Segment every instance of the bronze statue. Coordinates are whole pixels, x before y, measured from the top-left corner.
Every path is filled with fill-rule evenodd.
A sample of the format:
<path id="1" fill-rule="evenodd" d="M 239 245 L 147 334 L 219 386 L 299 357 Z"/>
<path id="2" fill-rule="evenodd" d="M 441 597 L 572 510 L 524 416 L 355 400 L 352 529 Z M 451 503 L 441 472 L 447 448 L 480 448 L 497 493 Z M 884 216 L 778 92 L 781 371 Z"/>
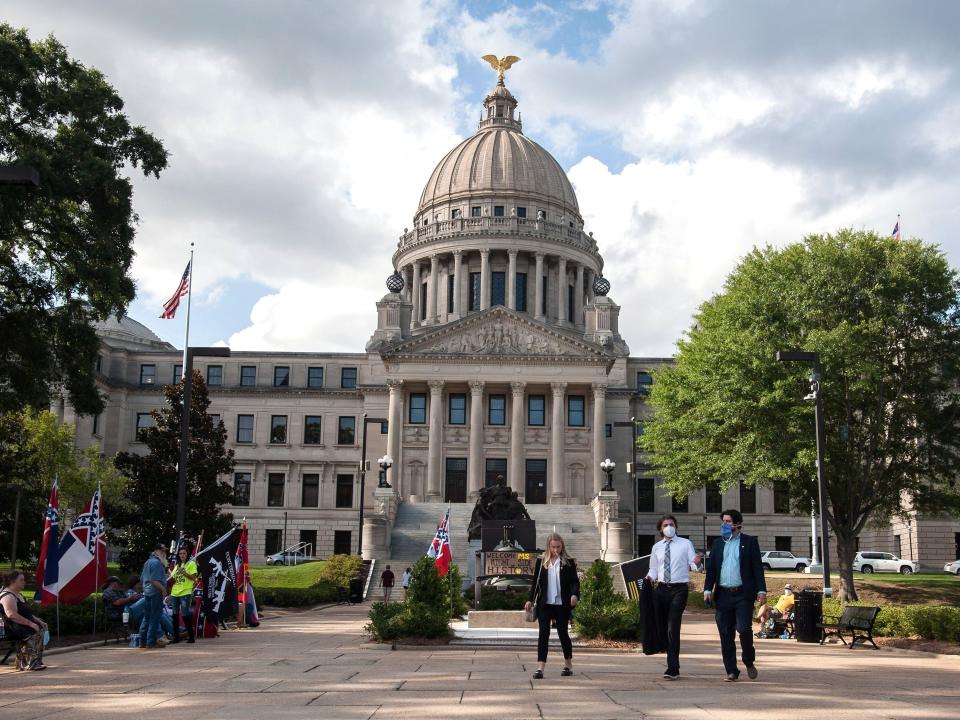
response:
<path id="1" fill-rule="evenodd" d="M 497 82 L 502 85 L 504 82 L 504 73 L 514 64 L 520 60 L 520 57 L 509 55 L 499 59 L 494 54 L 488 54 L 481 58 L 489 63 L 493 69 L 497 72 Z"/>
<path id="2" fill-rule="evenodd" d="M 468 536 L 470 540 L 480 539 L 483 523 L 508 522 L 519 520 L 531 520 L 530 516 L 523 504 L 518 500 L 518 494 L 505 484 L 505 478 L 499 474 L 494 485 L 480 489 L 468 528 Z"/>

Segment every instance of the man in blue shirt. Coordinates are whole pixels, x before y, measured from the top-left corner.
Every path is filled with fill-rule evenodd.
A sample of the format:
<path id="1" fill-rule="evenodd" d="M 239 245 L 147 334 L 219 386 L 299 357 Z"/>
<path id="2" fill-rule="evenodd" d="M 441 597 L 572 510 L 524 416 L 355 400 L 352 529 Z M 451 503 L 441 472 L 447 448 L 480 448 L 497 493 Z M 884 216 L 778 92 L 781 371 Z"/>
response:
<path id="1" fill-rule="evenodd" d="M 741 532 L 743 517 L 739 511 L 731 509 L 722 511 L 721 537 L 714 542 L 707 564 L 704 597 L 705 605 L 715 604 L 715 614 L 720 638 L 726 681 L 736 681 L 740 674 L 736 660 L 736 634 L 739 634 L 743 662 L 751 679 L 755 679 L 759 674 L 755 666 L 755 651 L 753 643 L 752 624 L 754 601 L 764 605 L 766 601 L 766 586 L 757 538 Z"/>
<path id="2" fill-rule="evenodd" d="M 161 631 L 160 626 L 163 609 L 163 601 L 166 595 L 167 565 L 167 547 L 162 543 L 157 545 L 154 551 L 148 558 L 143 567 L 141 578 L 145 603 L 144 615 L 145 629 L 145 637 L 141 638 L 142 646 L 148 649 L 155 649 L 165 646 L 159 642 Z"/>

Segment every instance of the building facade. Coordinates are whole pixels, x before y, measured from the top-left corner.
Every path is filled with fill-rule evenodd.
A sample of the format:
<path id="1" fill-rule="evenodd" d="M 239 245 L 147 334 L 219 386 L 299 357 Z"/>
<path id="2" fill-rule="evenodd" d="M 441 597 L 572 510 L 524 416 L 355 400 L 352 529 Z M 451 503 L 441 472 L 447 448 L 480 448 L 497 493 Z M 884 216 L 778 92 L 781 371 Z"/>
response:
<path id="1" fill-rule="evenodd" d="M 255 559 L 301 542 L 321 558 L 335 552 L 355 552 L 361 535 L 360 506 L 373 511 L 380 455 L 394 459 L 385 477 L 401 503 L 472 503 L 480 489 L 502 475 L 526 504 L 582 505 L 592 503 L 607 481 L 599 463 L 608 456 L 618 464 L 613 476 L 619 519 L 632 525 L 631 550 L 644 555 L 653 543 L 656 517 L 667 511 L 677 515 L 681 530 L 700 548 L 717 535 L 721 508 L 739 507 L 764 548 L 810 554 L 811 519 L 790 514 L 789 497 L 781 486 L 699 491 L 680 503 L 668 496 L 642 464 L 631 477 L 632 442 L 650 413 L 644 399 L 653 372 L 671 359 L 631 357 L 618 328 L 620 307 L 612 300 L 597 242 L 584 226 L 574 190 L 557 160 L 523 133 L 515 99 L 501 80 L 484 101 L 485 113 L 475 134 L 447 153 L 428 179 L 410 227 L 400 236 L 383 298 L 377 303 L 375 328 L 363 353 L 234 352 L 229 356 L 194 360 L 209 385 L 212 412 L 223 422 L 236 457 L 234 504 L 226 509 L 249 523 L 251 556 Z M 150 412 L 162 403 L 161 385 L 179 380 L 182 353 L 136 322 L 126 318 L 100 325 L 103 352 L 97 369 L 108 407 L 99 418 L 77 418 L 61 403 L 61 418 L 77 423 L 79 443 L 99 445 L 105 453 L 138 451 L 137 430 L 151 423 Z M 955 557 L 960 543 L 960 522 L 913 520 L 908 536 L 899 525 L 870 531 L 870 548 L 895 551 L 931 566 Z M 365 435 L 367 464 L 360 463 Z"/>

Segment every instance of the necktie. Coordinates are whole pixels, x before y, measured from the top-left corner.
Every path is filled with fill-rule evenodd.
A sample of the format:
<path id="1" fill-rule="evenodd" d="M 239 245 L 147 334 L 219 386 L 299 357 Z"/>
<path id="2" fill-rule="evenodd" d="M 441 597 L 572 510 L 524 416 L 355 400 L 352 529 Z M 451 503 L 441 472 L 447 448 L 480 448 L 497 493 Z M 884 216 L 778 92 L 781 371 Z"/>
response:
<path id="1" fill-rule="evenodd" d="M 664 582 L 670 583 L 671 579 L 671 544 L 668 540 L 666 544 L 664 556 L 664 565 L 663 574 Z"/>

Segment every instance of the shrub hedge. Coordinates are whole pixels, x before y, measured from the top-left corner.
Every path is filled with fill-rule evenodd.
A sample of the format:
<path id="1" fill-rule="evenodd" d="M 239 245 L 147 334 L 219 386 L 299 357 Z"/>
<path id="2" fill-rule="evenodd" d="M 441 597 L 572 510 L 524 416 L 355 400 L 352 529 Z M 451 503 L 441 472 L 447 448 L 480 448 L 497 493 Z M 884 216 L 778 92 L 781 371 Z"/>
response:
<path id="1" fill-rule="evenodd" d="M 408 600 L 402 603 L 373 603 L 369 615 L 370 622 L 364 628 L 379 642 L 392 641 L 403 637 L 433 638 L 439 637 L 448 633 L 449 613 L 445 607 L 433 607 L 417 601 Z"/>
<path id="2" fill-rule="evenodd" d="M 896 637 L 920 637 L 924 639 L 960 642 L 960 607 L 950 606 L 903 605 L 901 606 L 882 606 L 877 618 L 873 634 L 877 636 Z M 824 601 L 824 614 L 841 616 L 843 607 L 838 599 L 829 599 Z M 851 604 L 858 605 L 868 605 L 868 603 L 859 602 Z"/>
<path id="3" fill-rule="evenodd" d="M 502 590 L 487 586 L 481 587 L 480 610 L 522 610 L 528 597 L 528 592 L 514 589 Z M 474 591 L 472 587 L 464 592 L 465 602 L 472 602 L 474 597 Z"/>
<path id="4" fill-rule="evenodd" d="M 585 573 L 580 583 L 581 597 L 573 613 L 574 628 L 580 636 L 589 639 L 630 640 L 639 639 L 640 612 L 638 603 L 614 591 L 609 565 L 601 560 L 595 560 Z"/>
<path id="5" fill-rule="evenodd" d="M 337 586 L 327 581 L 320 581 L 313 586 L 305 588 L 275 587 L 254 587 L 255 598 L 258 605 L 269 605 L 279 607 L 300 607 L 332 602 L 337 599 Z"/>

